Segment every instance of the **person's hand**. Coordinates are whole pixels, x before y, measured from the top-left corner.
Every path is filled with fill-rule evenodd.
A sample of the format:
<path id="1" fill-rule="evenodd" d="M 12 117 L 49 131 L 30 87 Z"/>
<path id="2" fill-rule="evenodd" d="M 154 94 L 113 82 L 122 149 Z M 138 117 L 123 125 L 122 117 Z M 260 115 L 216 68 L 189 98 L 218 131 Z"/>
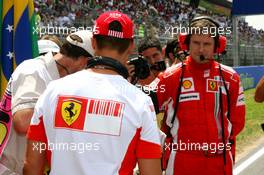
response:
<path id="1" fill-rule="evenodd" d="M 144 85 L 142 86 L 150 84 L 156 77 L 152 71 L 150 71 L 150 75 L 145 79 L 141 79 L 137 82 L 139 83 L 137 84 Z"/>
<path id="2" fill-rule="evenodd" d="M 127 79 L 131 84 L 132 79 L 133 81 L 133 77 L 135 74 L 135 66 L 132 64 L 127 63 L 126 65 L 129 75 L 128 79 Z"/>

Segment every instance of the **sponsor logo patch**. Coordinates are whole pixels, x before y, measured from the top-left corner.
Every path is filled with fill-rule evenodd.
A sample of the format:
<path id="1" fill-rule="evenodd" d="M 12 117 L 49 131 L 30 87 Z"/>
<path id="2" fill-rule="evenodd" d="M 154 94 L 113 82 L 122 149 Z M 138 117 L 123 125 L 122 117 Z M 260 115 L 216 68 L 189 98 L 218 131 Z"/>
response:
<path id="1" fill-rule="evenodd" d="M 244 106 L 245 104 L 245 99 L 244 94 L 240 94 L 238 97 L 237 101 L 236 106 Z"/>
<path id="2" fill-rule="evenodd" d="M 213 80 L 209 80 L 208 83 L 208 91 L 215 91 L 213 92 L 218 91 L 218 85 L 217 81 Z"/>
<path id="3" fill-rule="evenodd" d="M 124 113 L 125 105 L 126 104 L 117 101 L 101 99 L 88 99 L 88 106 L 87 115 L 84 126 L 84 131 L 99 134 L 108 135 L 119 136 L 121 131 L 122 119 Z"/>
<path id="4" fill-rule="evenodd" d="M 79 101 L 72 99 L 68 101 L 64 101 L 62 104 L 61 113 L 63 119 L 66 123 L 66 124 L 70 126 L 70 125 L 74 123 L 79 116 L 80 115 L 81 107 L 82 103 Z"/>
<path id="5" fill-rule="evenodd" d="M 87 103 L 88 100 L 83 98 L 72 96 L 59 96 L 57 105 L 56 110 L 55 123 L 55 127 L 62 128 L 67 128 L 72 129 L 83 130 L 85 118 L 86 113 Z"/>
<path id="6" fill-rule="evenodd" d="M 1 147 L 7 135 L 8 130 L 6 124 L 1 122 L 0 123 L 0 132 L 1 130 L 0 135 L 0 145 Z"/>
<path id="7" fill-rule="evenodd" d="M 241 81 L 239 84 L 239 93 L 237 94 L 242 94 L 243 92 L 243 87 Z"/>
<path id="8" fill-rule="evenodd" d="M 205 91 L 210 92 L 216 93 L 219 92 L 219 88 L 221 87 L 223 94 L 226 94 L 226 91 L 225 90 L 223 81 L 211 79 L 207 79 L 207 86 L 206 84 L 207 90 Z M 226 82 L 227 87 L 229 90 L 229 82 Z"/>
<path id="9" fill-rule="evenodd" d="M 60 96 L 57 103 L 55 121 L 55 128 L 63 128 L 85 132 L 88 132 L 98 134 L 119 136 L 121 131 L 122 119 L 124 112 L 125 104 L 117 101 L 101 99 L 83 98 L 72 96 Z"/>
<path id="10" fill-rule="evenodd" d="M 204 73 L 204 78 L 206 78 L 210 76 L 210 70 L 205 70 Z"/>
<path id="11" fill-rule="evenodd" d="M 183 78 L 182 86 L 181 91 L 184 92 L 188 92 L 196 90 L 194 88 L 194 83 L 193 78 L 189 77 L 191 78 Z"/>
<path id="12" fill-rule="evenodd" d="M 185 80 L 183 83 L 183 87 L 186 89 L 190 89 L 192 85 L 192 82 L 189 80 Z"/>
<path id="13" fill-rule="evenodd" d="M 103 115 L 106 117 L 121 117 L 123 114 L 123 110 L 124 104 L 122 104 L 122 103 L 110 100 L 98 99 L 88 99 L 88 114 L 91 114 L 92 116 L 99 115 Z"/>
<path id="14" fill-rule="evenodd" d="M 199 93 L 188 93 L 186 94 L 181 94 L 179 98 L 179 102 L 184 102 L 189 101 L 200 100 L 200 98 Z"/>

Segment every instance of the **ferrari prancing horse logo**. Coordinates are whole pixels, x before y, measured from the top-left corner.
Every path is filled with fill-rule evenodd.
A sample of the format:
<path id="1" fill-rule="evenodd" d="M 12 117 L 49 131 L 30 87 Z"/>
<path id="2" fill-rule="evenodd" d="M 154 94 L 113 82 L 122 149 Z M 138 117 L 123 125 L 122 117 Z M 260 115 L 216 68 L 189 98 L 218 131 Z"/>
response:
<path id="1" fill-rule="evenodd" d="M 216 81 L 210 81 L 209 84 L 210 82 L 210 86 L 211 90 L 215 90 L 216 86 Z"/>
<path id="2" fill-rule="evenodd" d="M 76 121 L 80 114 L 81 110 L 82 104 L 81 102 L 74 99 L 67 99 L 67 101 L 65 101 L 62 103 L 61 114 L 63 119 L 69 127 L 71 125 Z"/>
<path id="3" fill-rule="evenodd" d="M 225 88 L 223 88 L 224 86 L 224 84 L 222 80 L 208 79 L 207 78 L 207 82 L 206 84 L 207 88 L 207 92 L 218 93 L 220 87 L 221 88 L 222 88 L 224 95 L 225 93 Z M 225 81 L 226 86 L 227 84 L 227 89 L 229 89 L 229 82 L 227 82 Z"/>

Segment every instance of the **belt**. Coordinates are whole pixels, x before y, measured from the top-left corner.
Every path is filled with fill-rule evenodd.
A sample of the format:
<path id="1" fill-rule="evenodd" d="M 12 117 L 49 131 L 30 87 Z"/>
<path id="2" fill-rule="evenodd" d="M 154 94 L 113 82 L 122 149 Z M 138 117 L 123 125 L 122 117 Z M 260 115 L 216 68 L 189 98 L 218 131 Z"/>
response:
<path id="1" fill-rule="evenodd" d="M 202 150 L 204 156 L 207 157 L 212 157 L 223 156 L 223 151 L 220 151 L 218 150 L 214 152 L 212 152 L 208 150 Z"/>
<path id="2" fill-rule="evenodd" d="M 176 152 L 183 153 L 183 154 L 187 154 L 198 155 L 210 158 L 216 157 L 223 156 L 223 151 L 221 150 L 211 151 L 213 150 L 176 150 Z"/>

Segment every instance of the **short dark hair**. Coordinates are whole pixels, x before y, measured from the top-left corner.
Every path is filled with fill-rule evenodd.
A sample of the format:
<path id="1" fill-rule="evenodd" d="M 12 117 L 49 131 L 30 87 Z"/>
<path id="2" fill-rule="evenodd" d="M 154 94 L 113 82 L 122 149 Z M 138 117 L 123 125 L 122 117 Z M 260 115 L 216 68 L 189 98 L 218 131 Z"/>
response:
<path id="1" fill-rule="evenodd" d="M 150 48 L 154 47 L 158 49 L 161 53 L 162 49 L 160 42 L 157 38 L 153 37 L 149 37 L 147 38 L 146 38 L 140 41 L 139 43 L 140 43 L 138 48 L 138 52 L 141 53 L 147 49 Z"/>
<path id="2" fill-rule="evenodd" d="M 80 47 L 76 46 L 72 44 L 67 41 L 65 42 L 64 42 L 60 50 L 60 53 L 64 55 L 72 58 L 76 60 L 79 58 L 77 57 L 83 56 L 88 57 L 92 57 L 92 55 L 90 55 L 87 51 Z"/>
<path id="3" fill-rule="evenodd" d="M 118 53 L 122 53 L 126 51 L 128 48 L 130 44 L 133 40 L 131 39 L 125 39 L 109 36 L 98 35 L 94 35 L 95 40 L 96 38 L 97 46 L 99 49 L 108 48 L 119 51 L 118 52 Z M 122 28 L 121 24 L 117 21 L 114 21 L 109 24 L 109 30 L 120 32 L 122 32 Z"/>
<path id="4" fill-rule="evenodd" d="M 173 53 L 174 57 L 175 56 L 179 48 L 179 43 L 177 39 L 173 39 L 173 40 L 167 42 L 167 44 L 165 50 L 165 56 L 168 57 L 169 57 L 169 53 Z"/>

